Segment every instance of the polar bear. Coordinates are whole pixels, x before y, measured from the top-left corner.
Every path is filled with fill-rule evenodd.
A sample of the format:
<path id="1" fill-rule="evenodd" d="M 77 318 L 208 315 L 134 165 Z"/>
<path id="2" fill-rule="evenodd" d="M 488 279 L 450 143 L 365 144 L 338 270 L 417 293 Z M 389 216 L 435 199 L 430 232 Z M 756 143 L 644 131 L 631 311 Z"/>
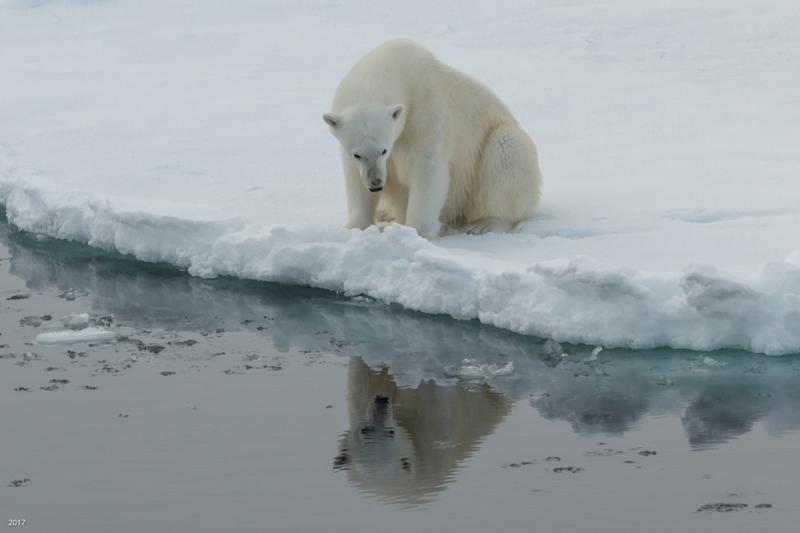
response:
<path id="1" fill-rule="evenodd" d="M 540 199 L 541 177 L 535 145 L 497 96 L 478 81 L 438 61 L 432 53 L 411 40 L 393 40 L 380 45 L 355 64 L 337 87 L 331 111 L 322 117 L 340 143 L 347 197 L 348 220 L 345 227 L 363 229 L 381 220 L 392 220 L 412 227 L 425 238 L 461 231 L 469 233 L 500 232 L 512 230 L 518 223 L 531 217 Z"/>
<path id="2" fill-rule="evenodd" d="M 438 384 L 431 380 L 422 380 L 415 388 L 400 387 L 387 368 L 374 371 L 359 357 L 350 359 L 348 378 L 348 399 L 350 426 L 340 437 L 337 455 L 334 460 L 334 469 L 347 471 L 348 478 L 359 489 L 391 501 L 408 505 L 427 504 L 441 491 L 463 463 L 479 449 L 481 444 L 502 422 L 511 411 L 511 402 L 485 384 L 468 387 L 460 383 L 449 385 Z"/>

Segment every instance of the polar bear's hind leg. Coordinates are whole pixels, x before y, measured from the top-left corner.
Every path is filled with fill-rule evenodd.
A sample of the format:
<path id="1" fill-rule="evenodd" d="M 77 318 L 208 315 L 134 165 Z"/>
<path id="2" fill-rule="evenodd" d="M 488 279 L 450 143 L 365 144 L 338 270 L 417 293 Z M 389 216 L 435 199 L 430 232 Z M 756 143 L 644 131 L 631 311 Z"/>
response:
<path id="1" fill-rule="evenodd" d="M 510 232 L 513 228 L 515 224 L 503 219 L 491 217 L 479 220 L 466 225 L 461 229 L 465 233 L 475 235 L 489 233 L 503 233 Z"/>
<path id="2" fill-rule="evenodd" d="M 531 218 L 539 202 L 541 178 L 535 146 L 529 136 L 516 125 L 499 126 L 489 135 L 483 151 L 474 199 L 472 217 L 464 225 L 464 231 L 470 233 L 503 232 L 512 230 L 517 224 Z"/>

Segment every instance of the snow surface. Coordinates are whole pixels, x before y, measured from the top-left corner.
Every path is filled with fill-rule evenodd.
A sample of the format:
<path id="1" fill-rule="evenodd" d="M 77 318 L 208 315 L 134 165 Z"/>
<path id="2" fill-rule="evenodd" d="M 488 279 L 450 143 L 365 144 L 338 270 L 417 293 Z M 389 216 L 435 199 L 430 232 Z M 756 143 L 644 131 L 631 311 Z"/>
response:
<path id="1" fill-rule="evenodd" d="M 23 229 L 181 266 L 198 276 L 226 275 L 309 285 L 370 297 L 429 313 L 442 313 L 567 342 L 640 348 L 662 346 L 703 350 L 732 347 L 773 354 L 800 353 L 800 90 L 800 3 L 780 0 L 760 4 L 738 0 L 594 3 L 587 0 L 524 2 L 327 2 L 176 0 L 0 0 L 0 198 L 12 223 Z M 344 230 L 344 194 L 335 142 L 321 122 L 339 79 L 360 55 L 389 37 L 408 36 L 431 48 L 441 59 L 483 80 L 499 94 L 538 144 L 545 181 L 542 213 L 514 235 L 450 236 L 427 243 L 407 228 L 391 227 L 385 232 Z"/>
<path id="2" fill-rule="evenodd" d="M 89 327 L 79 330 L 70 330 L 56 331 L 38 334 L 34 340 L 40 344 L 72 344 L 88 342 L 108 342 L 116 339 L 116 333 L 99 327 Z"/>

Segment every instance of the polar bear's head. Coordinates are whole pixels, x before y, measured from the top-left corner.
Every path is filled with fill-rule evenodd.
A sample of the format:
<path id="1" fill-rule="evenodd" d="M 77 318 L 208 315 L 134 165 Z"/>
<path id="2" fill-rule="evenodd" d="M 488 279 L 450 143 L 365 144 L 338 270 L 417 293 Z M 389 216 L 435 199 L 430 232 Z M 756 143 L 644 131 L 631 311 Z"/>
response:
<path id="1" fill-rule="evenodd" d="M 327 113 L 322 117 L 340 143 L 346 157 L 350 159 L 358 170 L 363 184 L 370 192 L 380 192 L 385 185 L 387 161 L 390 155 L 395 141 L 402 131 L 404 123 L 404 108 L 402 104 L 387 106 L 380 104 L 371 104 L 347 109 L 339 113 Z"/>

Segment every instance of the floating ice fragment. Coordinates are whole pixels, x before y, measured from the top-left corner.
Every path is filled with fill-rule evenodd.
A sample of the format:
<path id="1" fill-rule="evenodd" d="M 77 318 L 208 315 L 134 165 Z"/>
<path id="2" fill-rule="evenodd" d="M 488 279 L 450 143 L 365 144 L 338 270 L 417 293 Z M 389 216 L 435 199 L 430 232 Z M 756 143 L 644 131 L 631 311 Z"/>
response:
<path id="1" fill-rule="evenodd" d="M 465 379 L 477 379 L 489 377 L 499 377 L 512 375 L 514 371 L 514 363 L 510 361 L 503 365 L 495 364 L 478 364 L 472 359 L 464 359 L 462 365 L 450 369 L 448 374 Z"/>
<path id="2" fill-rule="evenodd" d="M 61 322 L 65 327 L 76 330 L 85 328 L 89 325 L 90 321 L 90 315 L 87 313 L 71 313 L 61 318 Z"/>
<path id="3" fill-rule="evenodd" d="M 675 383 L 674 382 L 673 380 L 663 375 L 662 375 L 657 378 L 656 383 L 657 385 L 667 387 L 671 386 Z"/>
<path id="4" fill-rule="evenodd" d="M 598 355 L 603 351 L 603 347 L 601 346 L 596 346 L 592 351 L 590 357 L 587 358 L 587 361 L 594 361 L 598 359 Z"/>
<path id="5" fill-rule="evenodd" d="M 40 344 L 72 344 L 86 342 L 107 342 L 112 341 L 117 337 L 114 332 L 102 328 L 94 327 L 88 327 L 79 331 L 67 330 L 43 333 L 36 336 L 35 341 Z"/>
<path id="6" fill-rule="evenodd" d="M 514 366 L 512 361 L 510 361 L 502 366 L 489 365 L 488 371 L 491 375 L 498 376 L 508 376 L 514 373 Z"/>
<path id="7" fill-rule="evenodd" d="M 726 363 L 717 360 L 709 356 L 704 356 L 701 360 L 690 363 L 690 367 L 696 371 L 706 371 L 713 368 L 717 368 L 722 367 L 726 365 Z"/>

